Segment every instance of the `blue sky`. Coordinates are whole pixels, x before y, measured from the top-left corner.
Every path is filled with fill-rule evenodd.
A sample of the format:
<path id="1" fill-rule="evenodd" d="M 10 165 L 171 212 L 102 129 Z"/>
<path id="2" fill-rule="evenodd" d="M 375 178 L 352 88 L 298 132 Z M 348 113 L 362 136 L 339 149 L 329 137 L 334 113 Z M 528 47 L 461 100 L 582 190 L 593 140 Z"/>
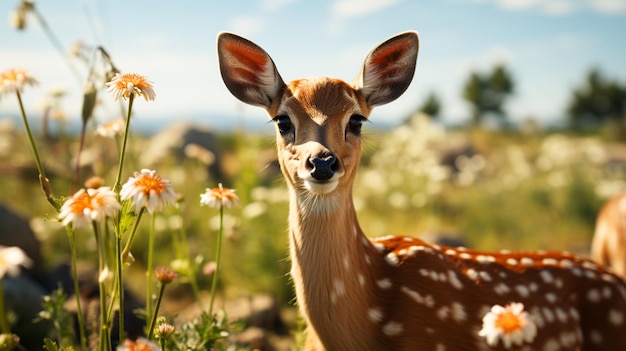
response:
<path id="1" fill-rule="evenodd" d="M 506 106 L 512 118 L 517 121 L 530 116 L 550 121 L 561 118 L 573 87 L 580 84 L 590 67 L 598 67 L 608 76 L 626 83 L 626 0 L 324 0 L 318 1 L 284 0 L 230 1 L 65 0 L 41 1 L 34 3 L 67 49 L 79 39 L 90 45 L 104 45 L 121 71 L 140 73 L 153 81 L 157 97 L 153 102 L 138 101 L 135 107 L 138 120 L 163 122 L 193 118 L 211 126 L 220 117 L 237 115 L 249 120 L 266 119 L 262 109 L 243 106 L 228 93 L 220 78 L 215 50 L 215 38 L 219 31 L 231 31 L 247 37 L 268 51 L 286 81 L 301 77 L 326 75 L 352 81 L 369 51 L 386 38 L 402 31 L 417 30 L 421 41 L 417 69 L 412 85 L 402 97 L 392 104 L 375 109 L 371 120 L 400 121 L 416 109 L 431 90 L 440 97 L 444 106 L 442 113 L 444 121 L 455 122 L 467 120 L 471 111 L 461 96 L 462 87 L 470 72 L 489 70 L 495 63 L 504 62 L 512 73 L 516 83 L 516 94 Z M 19 0 L 1 0 L 0 11 L 7 20 L 0 28 L 0 70 L 15 67 L 24 67 L 41 82 L 36 89 L 28 89 L 24 96 L 30 115 L 37 116 L 42 102 L 50 89 L 63 88 L 68 92 L 63 105 L 70 118 L 79 119 L 81 87 L 34 19 L 30 16 L 27 30 L 18 32 L 8 25 L 9 14 L 18 4 Z M 0 103 L 0 119 L 17 111 L 15 99 L 1 98 Z M 104 120 L 118 117 L 110 110 L 102 109 L 97 117 Z"/>

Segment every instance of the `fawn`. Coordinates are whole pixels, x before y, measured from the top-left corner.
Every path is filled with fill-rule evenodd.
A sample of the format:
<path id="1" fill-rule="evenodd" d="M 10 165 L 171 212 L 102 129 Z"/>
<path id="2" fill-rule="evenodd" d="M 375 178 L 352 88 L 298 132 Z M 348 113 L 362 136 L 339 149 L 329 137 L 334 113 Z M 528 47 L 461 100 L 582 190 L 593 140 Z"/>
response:
<path id="1" fill-rule="evenodd" d="M 257 45 L 233 33 L 219 33 L 217 40 L 218 56 L 222 78 L 230 92 L 241 101 L 264 108 L 275 123 L 278 159 L 290 194 L 289 232 L 291 269 L 298 305 L 308 324 L 306 350 L 489 350 L 506 348 L 502 343 L 491 346 L 479 335 L 483 316 L 494 304 L 523 303 L 536 327 L 536 336 L 520 348 L 526 350 L 626 350 L 626 282 L 592 261 L 566 252 L 488 252 L 432 245 L 416 238 L 395 236 L 369 240 L 359 225 L 352 199 L 352 187 L 360 160 L 362 123 L 368 119 L 373 107 L 391 102 L 404 93 L 414 76 L 419 42 L 417 33 L 410 31 L 392 37 L 373 49 L 367 56 L 356 79 L 351 83 L 327 77 L 300 79 L 285 83 L 269 55 Z"/>

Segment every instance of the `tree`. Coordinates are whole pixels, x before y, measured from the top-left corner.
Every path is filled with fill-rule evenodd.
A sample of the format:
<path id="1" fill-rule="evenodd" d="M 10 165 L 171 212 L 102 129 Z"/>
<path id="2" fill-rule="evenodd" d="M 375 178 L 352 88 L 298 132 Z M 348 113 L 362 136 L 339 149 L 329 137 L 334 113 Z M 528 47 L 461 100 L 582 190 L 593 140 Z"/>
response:
<path id="1" fill-rule="evenodd" d="M 495 66 L 490 74 L 482 75 L 473 71 L 464 86 L 463 97 L 473 105 L 472 119 L 474 124 L 478 125 L 482 123 L 484 117 L 488 114 L 494 115 L 502 120 L 506 119 L 506 113 L 504 109 L 504 104 L 506 100 L 514 91 L 514 83 L 511 75 L 505 66 L 500 64 Z"/>
<path id="2" fill-rule="evenodd" d="M 588 73 L 585 81 L 578 87 L 573 90 L 571 97 L 566 109 L 569 120 L 573 127 L 597 126 L 608 123 L 613 124 L 618 132 L 618 137 L 623 138 L 626 134 L 625 122 L 626 116 L 626 86 L 621 86 L 618 81 L 606 79 L 598 68 L 592 68 Z"/>
<path id="3" fill-rule="evenodd" d="M 418 111 L 426 114 L 434 118 L 438 118 L 441 108 L 441 104 L 439 99 L 435 93 L 431 92 L 426 98 L 422 105 L 419 107 Z"/>

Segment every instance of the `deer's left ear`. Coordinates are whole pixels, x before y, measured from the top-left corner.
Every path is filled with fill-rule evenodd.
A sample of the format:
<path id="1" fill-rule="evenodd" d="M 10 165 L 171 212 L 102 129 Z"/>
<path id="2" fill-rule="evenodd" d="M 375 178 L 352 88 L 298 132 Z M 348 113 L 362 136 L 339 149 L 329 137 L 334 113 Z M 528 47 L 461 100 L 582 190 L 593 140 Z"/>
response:
<path id="1" fill-rule="evenodd" d="M 355 79 L 353 83 L 357 89 L 361 91 L 365 98 L 367 103 L 371 107 L 388 103 L 396 99 L 403 94 L 410 84 L 414 74 L 417 59 L 419 44 L 419 40 L 417 32 L 413 31 L 408 31 L 390 38 L 382 43 L 370 52 L 366 58 L 359 74 Z"/>

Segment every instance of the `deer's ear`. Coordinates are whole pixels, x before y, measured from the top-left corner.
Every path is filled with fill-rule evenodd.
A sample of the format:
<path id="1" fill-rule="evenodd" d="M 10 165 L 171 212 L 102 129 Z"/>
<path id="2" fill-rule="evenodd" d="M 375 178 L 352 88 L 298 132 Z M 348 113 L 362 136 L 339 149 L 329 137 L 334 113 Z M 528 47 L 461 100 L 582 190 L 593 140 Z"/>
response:
<path id="1" fill-rule="evenodd" d="M 414 74 L 418 52 L 419 44 L 418 32 L 412 31 L 402 33 L 390 38 L 382 43 L 370 52 L 366 58 L 359 74 L 353 83 L 363 94 L 369 106 L 383 105 L 396 99 L 404 93 L 412 80 Z"/>
<path id="2" fill-rule="evenodd" d="M 269 108 L 282 91 L 285 85 L 276 68 L 270 56 L 261 48 L 247 39 L 231 33 L 223 32 L 217 36 L 217 49 L 220 69 L 223 80 L 230 92 L 238 99 L 249 104 Z"/>

